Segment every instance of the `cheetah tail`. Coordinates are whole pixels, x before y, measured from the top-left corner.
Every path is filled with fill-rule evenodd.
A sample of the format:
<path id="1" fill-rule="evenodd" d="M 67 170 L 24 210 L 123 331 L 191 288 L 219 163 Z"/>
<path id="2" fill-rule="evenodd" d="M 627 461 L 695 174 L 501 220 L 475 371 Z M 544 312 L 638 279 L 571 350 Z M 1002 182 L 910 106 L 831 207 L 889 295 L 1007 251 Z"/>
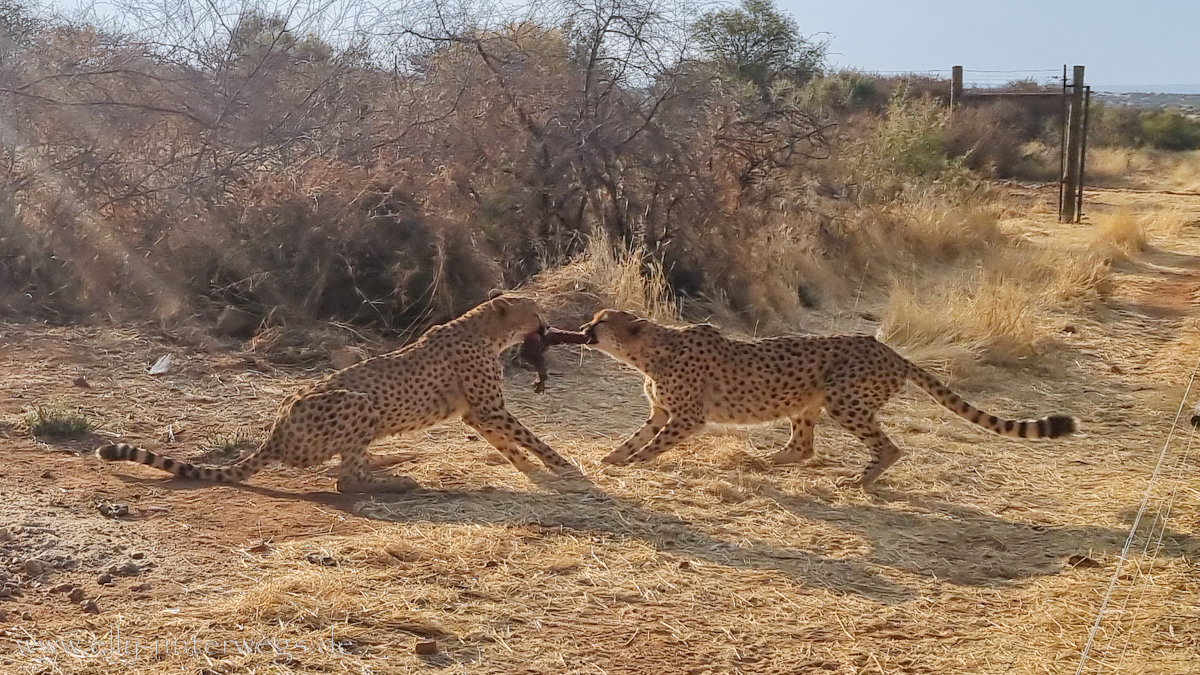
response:
<path id="1" fill-rule="evenodd" d="M 909 379 L 923 389 L 942 405 L 966 420 L 1002 436 L 1025 438 L 1057 438 L 1075 433 L 1078 427 L 1076 418 L 1065 415 L 1053 415 L 1033 420 L 1014 420 L 1001 418 L 987 413 L 976 408 L 956 394 L 930 374 L 914 364 L 909 363 L 910 369 Z"/>
<path id="2" fill-rule="evenodd" d="M 95 453 L 98 458 L 107 461 L 129 461 L 143 464 L 169 472 L 181 478 L 226 483 L 237 483 L 254 474 L 265 464 L 260 452 L 256 451 L 245 458 L 231 465 L 220 467 L 202 466 L 178 460 L 124 443 L 110 443 L 97 448 Z"/>

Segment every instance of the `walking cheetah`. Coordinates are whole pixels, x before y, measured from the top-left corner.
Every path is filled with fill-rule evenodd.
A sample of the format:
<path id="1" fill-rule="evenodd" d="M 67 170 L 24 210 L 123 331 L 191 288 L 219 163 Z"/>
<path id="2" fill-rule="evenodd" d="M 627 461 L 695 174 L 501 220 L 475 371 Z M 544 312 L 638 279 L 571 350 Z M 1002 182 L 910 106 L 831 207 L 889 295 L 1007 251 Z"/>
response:
<path id="1" fill-rule="evenodd" d="M 792 438 L 772 459 L 777 464 L 798 462 L 813 457 L 814 425 L 823 407 L 839 425 L 862 440 L 873 454 L 858 480 L 865 489 L 904 454 L 885 434 L 875 419 L 880 408 L 910 379 L 954 413 L 997 434 L 1023 438 L 1056 438 L 1076 431 L 1075 418 L 1059 415 L 1024 421 L 1002 419 L 973 407 L 923 370 L 870 336 L 786 337 L 746 340 L 723 337 L 714 326 L 703 324 L 671 328 L 623 311 L 603 310 L 579 330 L 588 336 L 585 343 L 641 371 L 646 377 L 645 392 L 651 406 L 651 415 L 642 427 L 602 461 L 618 465 L 651 460 L 701 429 L 705 423 L 758 423 L 786 417 L 791 420 Z"/>
<path id="2" fill-rule="evenodd" d="M 283 401 L 267 439 L 250 455 L 227 467 L 198 466 L 125 444 L 109 444 L 96 449 L 99 458 L 110 461 L 127 460 L 149 465 L 185 478 L 235 483 L 247 478 L 272 461 L 295 467 L 316 466 L 339 454 L 341 458 L 337 489 L 342 492 L 404 492 L 417 485 L 409 476 L 373 476 L 371 468 L 388 465 L 369 454 L 368 446 L 374 439 L 414 431 L 457 417 L 476 430 L 522 472 L 529 473 L 534 468 L 520 448 L 526 448 L 557 473 L 575 471 L 573 466 L 529 431 L 506 410 L 501 388 L 502 372 L 498 356 L 506 348 L 525 340 L 524 354 L 540 359 L 541 349 L 528 346 L 539 341 L 546 332 L 533 299 L 501 295 L 474 308 L 453 321 L 432 328 L 410 346 L 344 368 Z M 539 365 L 540 381 L 545 365 Z"/>

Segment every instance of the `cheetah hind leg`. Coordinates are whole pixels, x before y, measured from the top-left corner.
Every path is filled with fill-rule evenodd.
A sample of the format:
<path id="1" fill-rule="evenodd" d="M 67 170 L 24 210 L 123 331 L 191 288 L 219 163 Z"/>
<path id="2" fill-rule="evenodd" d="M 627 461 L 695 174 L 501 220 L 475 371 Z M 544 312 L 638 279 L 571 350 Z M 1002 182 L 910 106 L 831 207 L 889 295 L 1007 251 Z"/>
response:
<path id="1" fill-rule="evenodd" d="M 368 453 L 367 460 L 370 467 L 377 470 L 384 469 L 415 459 L 416 455 L 412 453 L 404 452 L 406 453 L 390 454 L 384 455 L 373 453 Z"/>
<path id="2" fill-rule="evenodd" d="M 844 428 L 856 436 L 867 446 L 871 453 L 871 458 L 858 477 L 853 478 L 858 472 L 851 470 L 841 470 L 834 473 L 842 477 L 838 484 L 861 486 L 866 491 L 889 468 L 901 459 L 905 453 L 888 438 L 873 414 L 861 413 L 856 416 L 834 406 L 829 412 L 831 416 Z"/>
<path id="3" fill-rule="evenodd" d="M 388 475 L 378 475 L 372 472 L 372 466 L 364 448 L 359 452 L 343 453 L 337 486 L 338 491 L 344 493 L 407 493 L 420 486 L 417 481 L 408 476 Z"/>
<path id="4" fill-rule="evenodd" d="M 379 425 L 379 413 L 370 406 L 370 399 L 365 394 L 349 392 L 337 392 L 345 400 L 334 402 L 332 414 L 340 414 L 339 407 L 348 406 L 351 413 L 357 412 L 364 416 L 359 424 L 348 432 L 335 438 L 321 438 L 323 442 L 333 446 L 340 459 L 337 486 L 339 493 L 406 493 L 418 487 L 418 483 L 408 476 L 376 475 L 372 470 L 386 459 L 369 453 L 368 448 Z"/>
<path id="5" fill-rule="evenodd" d="M 851 486 L 856 485 L 865 490 L 869 489 L 878 478 L 889 468 L 900 460 L 905 453 L 888 438 L 882 431 L 878 429 L 877 433 L 863 439 L 870 449 L 872 454 L 871 459 L 860 473 L 852 469 L 845 469 L 834 472 L 840 477 L 839 484 Z"/>
<path id="6" fill-rule="evenodd" d="M 659 432 L 667 423 L 670 417 L 666 410 L 654 405 L 647 421 L 631 436 L 618 447 L 601 460 L 605 463 L 617 465 L 628 463 L 631 456 L 646 446 Z"/>

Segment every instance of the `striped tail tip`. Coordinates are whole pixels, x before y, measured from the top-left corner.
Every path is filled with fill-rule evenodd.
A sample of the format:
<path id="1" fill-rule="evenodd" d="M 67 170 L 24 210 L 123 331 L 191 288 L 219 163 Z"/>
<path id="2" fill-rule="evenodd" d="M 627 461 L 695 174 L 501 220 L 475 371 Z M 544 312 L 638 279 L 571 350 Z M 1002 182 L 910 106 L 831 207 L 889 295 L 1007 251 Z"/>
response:
<path id="1" fill-rule="evenodd" d="M 107 461 L 117 461 L 126 459 L 128 455 L 127 451 L 129 447 L 124 444 L 109 443 L 96 449 L 95 454 L 99 459 Z"/>
<path id="2" fill-rule="evenodd" d="M 1078 431 L 1078 423 L 1075 417 L 1064 415 L 1051 415 L 1046 418 L 1047 426 L 1047 432 L 1045 436 L 1052 439 L 1073 434 Z"/>

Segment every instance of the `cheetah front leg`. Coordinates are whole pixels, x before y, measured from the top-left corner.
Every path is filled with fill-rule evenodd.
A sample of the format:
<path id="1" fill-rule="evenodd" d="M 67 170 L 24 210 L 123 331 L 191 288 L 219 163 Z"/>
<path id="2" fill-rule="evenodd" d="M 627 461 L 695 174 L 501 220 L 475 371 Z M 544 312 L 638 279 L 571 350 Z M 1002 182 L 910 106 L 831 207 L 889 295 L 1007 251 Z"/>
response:
<path id="1" fill-rule="evenodd" d="M 822 403 L 818 400 L 805 406 L 790 419 L 791 425 L 791 437 L 788 443 L 770 459 L 777 465 L 802 462 L 811 458 L 814 454 L 814 428 L 821 411 Z"/>
<path id="2" fill-rule="evenodd" d="M 705 424 L 704 416 L 695 411 L 689 410 L 677 413 L 671 413 L 668 421 L 655 435 L 646 446 L 636 452 L 622 463 L 627 464 L 635 462 L 648 462 L 674 447 L 687 438 L 699 431 Z"/>
<path id="3" fill-rule="evenodd" d="M 816 421 L 815 417 L 791 417 L 791 437 L 787 445 L 771 457 L 771 461 L 776 465 L 798 463 L 810 459 L 814 454 L 814 429 Z"/>
<path id="4" fill-rule="evenodd" d="M 630 437 L 610 454 L 603 458 L 602 462 L 610 464 L 623 464 L 628 462 L 630 457 L 649 443 L 669 421 L 669 414 L 657 404 L 653 404 L 649 419 Z"/>
<path id="5" fill-rule="evenodd" d="M 522 451 L 521 447 L 529 450 L 546 466 L 558 474 L 578 473 L 577 468 L 561 456 L 527 429 L 506 410 L 499 409 L 488 411 L 472 410 L 463 415 L 462 421 L 477 431 L 494 447 L 520 471 L 528 475 L 534 472 L 535 468 Z"/>

